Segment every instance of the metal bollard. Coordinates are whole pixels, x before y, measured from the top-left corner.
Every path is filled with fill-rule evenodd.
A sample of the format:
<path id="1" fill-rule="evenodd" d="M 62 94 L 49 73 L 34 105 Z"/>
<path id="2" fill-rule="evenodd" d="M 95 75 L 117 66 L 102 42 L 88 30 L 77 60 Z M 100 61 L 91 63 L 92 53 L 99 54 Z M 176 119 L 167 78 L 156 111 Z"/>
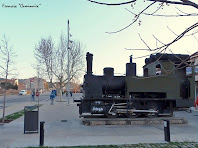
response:
<path id="1" fill-rule="evenodd" d="M 165 141 L 170 142 L 170 125 L 169 120 L 164 120 L 164 131 Z"/>
<path id="2" fill-rule="evenodd" d="M 40 123 L 40 146 L 43 146 L 44 144 L 44 123 L 46 122 L 42 121 Z"/>

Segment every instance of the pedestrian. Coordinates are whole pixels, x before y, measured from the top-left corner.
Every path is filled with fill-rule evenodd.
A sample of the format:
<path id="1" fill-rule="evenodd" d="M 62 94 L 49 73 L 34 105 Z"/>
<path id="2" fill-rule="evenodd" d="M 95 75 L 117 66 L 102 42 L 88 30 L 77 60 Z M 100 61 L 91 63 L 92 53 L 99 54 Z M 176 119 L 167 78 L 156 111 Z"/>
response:
<path id="1" fill-rule="evenodd" d="M 55 95 L 56 98 L 57 95 L 57 90 L 53 90 L 53 91 Z"/>
<path id="2" fill-rule="evenodd" d="M 55 94 L 53 90 L 50 95 L 51 103 L 51 105 L 54 105 L 54 102 Z"/>
<path id="3" fill-rule="evenodd" d="M 70 94 L 72 98 L 72 91 L 70 91 Z"/>
<path id="4" fill-rule="evenodd" d="M 197 110 L 198 102 L 198 96 L 194 104 L 196 110 Z"/>
<path id="5" fill-rule="evenodd" d="M 31 94 L 32 98 L 32 101 L 35 101 L 34 96 L 35 96 L 35 92 L 33 90 Z"/>

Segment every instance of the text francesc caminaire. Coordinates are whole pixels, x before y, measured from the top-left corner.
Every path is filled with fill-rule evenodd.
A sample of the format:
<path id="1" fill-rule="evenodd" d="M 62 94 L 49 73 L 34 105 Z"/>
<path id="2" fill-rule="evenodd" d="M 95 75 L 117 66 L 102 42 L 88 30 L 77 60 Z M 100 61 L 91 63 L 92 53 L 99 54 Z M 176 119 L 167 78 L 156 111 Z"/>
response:
<path id="1" fill-rule="evenodd" d="M 10 5 L 3 3 L 2 6 L 2 8 L 38 8 L 42 5 L 40 4 L 30 4 L 32 5 L 28 4 L 24 4 L 22 3 Z"/>

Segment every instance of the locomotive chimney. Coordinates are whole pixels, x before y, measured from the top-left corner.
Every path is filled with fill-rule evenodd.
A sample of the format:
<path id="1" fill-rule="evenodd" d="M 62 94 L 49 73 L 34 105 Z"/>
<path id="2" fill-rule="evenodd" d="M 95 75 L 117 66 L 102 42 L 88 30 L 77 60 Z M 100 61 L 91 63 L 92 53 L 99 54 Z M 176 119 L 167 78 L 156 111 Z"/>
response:
<path id="1" fill-rule="evenodd" d="M 86 57 L 87 63 L 87 73 L 88 75 L 92 75 L 92 64 L 93 58 L 93 54 L 92 54 L 88 52 L 87 53 Z"/>
<path id="2" fill-rule="evenodd" d="M 136 76 L 136 63 L 133 63 L 132 60 L 132 54 L 130 57 L 130 63 L 126 63 L 126 76 Z"/>
<path id="3" fill-rule="evenodd" d="M 132 63 L 132 54 L 130 57 L 130 63 Z"/>

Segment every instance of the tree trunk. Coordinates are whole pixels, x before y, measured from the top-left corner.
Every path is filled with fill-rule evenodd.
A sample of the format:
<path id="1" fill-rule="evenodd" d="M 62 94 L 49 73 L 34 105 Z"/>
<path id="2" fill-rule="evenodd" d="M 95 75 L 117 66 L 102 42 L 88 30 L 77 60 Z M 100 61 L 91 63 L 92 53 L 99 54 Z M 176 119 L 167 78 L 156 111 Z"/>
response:
<path id="1" fill-rule="evenodd" d="M 3 116 L 2 121 L 4 124 L 5 118 L 5 108 L 6 96 L 6 89 L 4 89 L 4 99 L 3 112 Z"/>
<path id="2" fill-rule="evenodd" d="M 6 94 L 7 80 L 7 74 L 6 77 L 4 88 L 4 99 L 3 112 L 3 116 L 2 121 L 4 124 L 5 118 L 5 110 L 6 98 Z"/>
<path id="3" fill-rule="evenodd" d="M 61 87 L 59 93 L 60 91 L 60 102 L 62 102 L 62 89 Z"/>

